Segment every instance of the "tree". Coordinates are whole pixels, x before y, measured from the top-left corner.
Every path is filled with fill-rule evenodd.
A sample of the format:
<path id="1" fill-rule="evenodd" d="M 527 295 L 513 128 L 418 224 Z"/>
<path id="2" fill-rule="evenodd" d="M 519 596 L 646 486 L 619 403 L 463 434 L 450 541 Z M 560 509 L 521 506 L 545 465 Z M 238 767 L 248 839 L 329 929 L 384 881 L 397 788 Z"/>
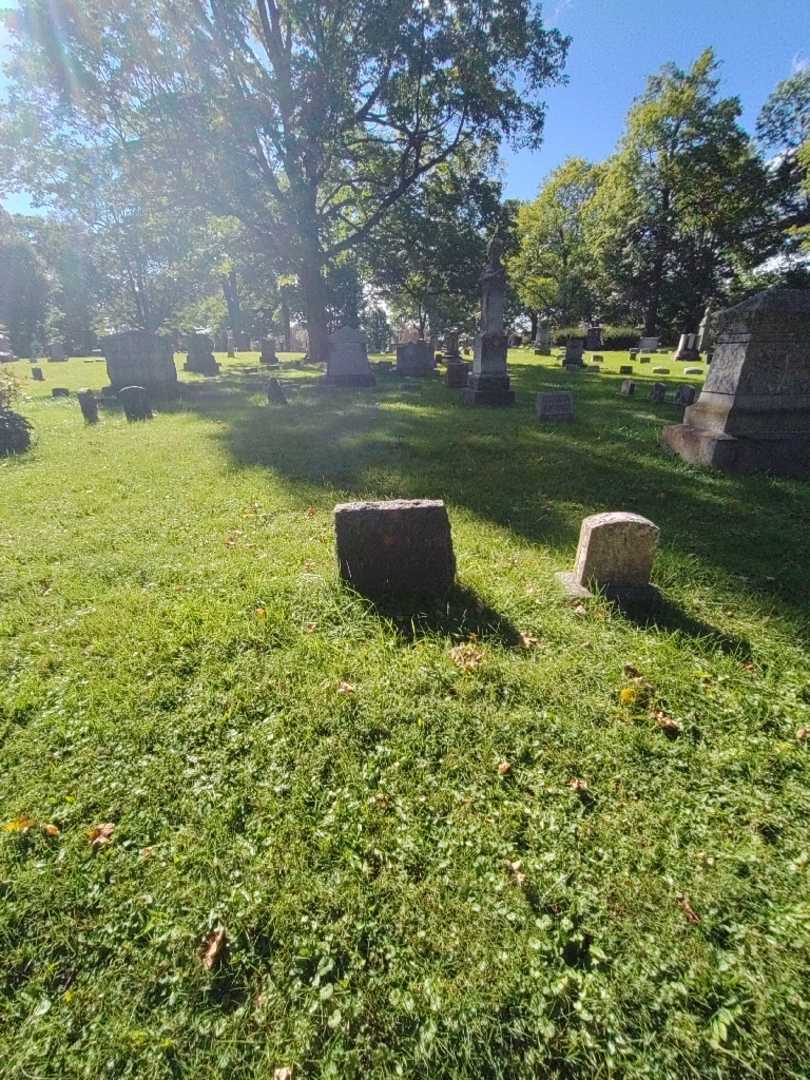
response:
<path id="1" fill-rule="evenodd" d="M 596 187 L 596 168 L 580 158 L 569 158 L 547 178 L 534 202 L 521 204 L 518 213 L 519 249 L 506 263 L 510 279 L 526 309 L 535 312 L 553 312 L 562 323 L 570 323 L 592 314 L 595 300 L 591 284 L 593 277 L 591 261 L 584 240 L 583 211 L 594 194 Z"/>
<path id="2" fill-rule="evenodd" d="M 774 203 L 778 207 L 781 226 L 786 235 L 784 255 L 790 257 L 799 241 L 810 237 L 810 66 L 797 72 L 788 79 L 780 82 L 765 103 L 757 121 L 757 137 L 762 145 L 774 153 L 769 169 Z M 796 270 L 788 258 L 786 265 L 790 274 Z"/>
<path id="3" fill-rule="evenodd" d="M 127 145 L 141 160 L 157 163 L 187 205 L 238 218 L 298 276 L 305 302 L 313 357 L 324 358 L 327 326 L 323 268 L 363 240 L 419 181 L 469 143 L 506 136 L 516 144 L 537 145 L 543 136 L 544 108 L 539 94 L 546 84 L 559 80 L 568 42 L 555 30 L 546 30 L 533 0 L 483 4 L 478 0 L 413 5 L 412 0 L 229 0 L 160 0 L 148 5 L 129 0 L 85 0 L 80 11 L 70 0 L 23 0 L 7 22 L 12 33 L 11 126 L 17 153 L 43 159 L 63 145 Z"/>
<path id="4" fill-rule="evenodd" d="M 20 232 L 10 215 L 3 213 L 0 217 L 0 323 L 7 327 L 13 351 L 19 355 L 30 355 L 31 341 L 43 337 L 48 310 L 50 287 L 45 269 L 32 244 Z"/>
<path id="5" fill-rule="evenodd" d="M 768 98 L 759 115 L 756 127 L 757 137 L 764 146 L 778 152 L 796 151 L 810 136 L 810 67 L 805 67 L 777 85 Z"/>
<path id="6" fill-rule="evenodd" d="M 601 170 L 597 190 L 587 210 L 587 243 L 599 266 L 601 288 L 608 302 L 643 322 L 645 334 L 655 335 L 663 316 L 695 330 L 706 300 L 733 279 L 738 266 L 754 265 L 773 249 L 775 233 L 765 170 L 738 122 L 741 110 L 737 98 L 718 98 L 717 64 L 712 51 L 707 49 L 687 72 L 668 64 L 648 80 L 646 91 L 632 107 L 619 151 Z"/>

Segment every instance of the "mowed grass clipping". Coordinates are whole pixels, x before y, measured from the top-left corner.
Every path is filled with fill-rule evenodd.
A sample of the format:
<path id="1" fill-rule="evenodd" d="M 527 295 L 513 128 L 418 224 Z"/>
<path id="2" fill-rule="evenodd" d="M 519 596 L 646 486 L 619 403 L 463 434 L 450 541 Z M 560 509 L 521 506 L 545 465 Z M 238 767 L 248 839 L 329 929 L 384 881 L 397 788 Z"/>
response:
<path id="1" fill-rule="evenodd" d="M 650 403 L 645 371 L 633 399 L 619 397 L 621 356 L 607 354 L 606 373 L 569 373 L 523 349 L 509 354 L 519 404 L 512 410 L 468 409 L 440 382 L 380 374 L 374 390 L 327 392 L 290 356 L 281 365 L 290 406 L 266 406 L 254 357 L 240 355 L 184 402 L 158 410 L 152 423 L 128 425 L 115 407 L 86 428 L 74 398 L 50 400 L 52 386 L 104 385 L 104 363 L 45 364 L 46 384 L 25 383 L 24 411 L 38 431 L 32 453 L 0 462 L 0 1069 L 4 1077 L 264 1078 L 290 1066 L 294 1077 L 807 1077 L 810 945 L 810 675 L 808 668 L 810 484 L 703 472 L 667 456 L 657 442 L 662 425 L 680 418 L 675 406 Z M 336 579 L 331 512 L 339 500 L 393 497 L 443 498 L 449 506 L 460 584 L 448 603 L 422 613 L 369 604 Z M 625 620 L 600 600 L 573 607 L 558 591 L 553 572 L 572 567 L 581 517 L 605 509 L 641 512 L 662 528 L 654 578 L 667 600 L 657 626 Z M 532 415 L 535 391 L 573 388 L 578 416 L 571 425 L 538 424 Z"/>

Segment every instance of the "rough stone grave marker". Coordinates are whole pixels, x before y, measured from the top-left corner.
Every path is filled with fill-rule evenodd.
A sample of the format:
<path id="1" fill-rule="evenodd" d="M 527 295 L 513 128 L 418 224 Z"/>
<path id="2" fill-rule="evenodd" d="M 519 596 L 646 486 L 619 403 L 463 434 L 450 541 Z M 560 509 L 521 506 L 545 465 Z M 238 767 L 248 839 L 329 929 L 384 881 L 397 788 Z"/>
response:
<path id="1" fill-rule="evenodd" d="M 636 387 L 635 382 L 630 379 L 625 379 L 622 383 L 620 392 L 622 396 L 630 397 L 634 396 Z"/>
<path id="2" fill-rule="evenodd" d="M 449 521 L 444 502 L 431 500 L 394 500 L 385 502 L 357 502 L 337 505 L 334 509 L 337 556 L 340 576 L 363 594 L 371 596 L 394 595 L 420 597 L 441 597 L 449 590 L 455 578 L 455 562 Z"/>
<path id="3" fill-rule="evenodd" d="M 396 367 L 397 373 L 403 376 L 422 377 L 428 377 L 432 375 L 434 370 L 432 349 L 428 341 L 421 339 L 414 342 L 399 343 L 396 347 Z"/>
<path id="4" fill-rule="evenodd" d="M 658 600 L 658 591 L 649 583 L 659 534 L 659 528 L 646 518 L 634 513 L 609 512 L 589 516 L 582 521 L 575 563 L 574 572 L 558 573 L 557 578 L 572 598 L 584 598 L 600 592 L 626 610 L 645 612 L 655 606 Z"/>
<path id="5" fill-rule="evenodd" d="M 152 419 L 153 415 L 150 405 L 147 390 L 141 386 L 133 385 L 121 388 L 118 392 L 118 397 L 121 402 L 126 418 L 130 422 Z"/>
<path id="6" fill-rule="evenodd" d="M 325 384 L 338 387 L 360 387 L 373 386 L 376 382 L 368 360 L 366 337 L 357 327 L 343 326 L 329 337 L 327 372 L 324 380 Z"/>
<path id="7" fill-rule="evenodd" d="M 277 378 L 271 378 L 268 383 L 267 388 L 267 399 L 269 404 L 288 405 L 288 400 L 280 383 Z"/>
<path id="8" fill-rule="evenodd" d="M 205 333 L 195 333 L 188 335 L 187 358 L 183 369 L 190 372 L 208 376 L 216 376 L 220 370 L 219 364 L 216 362 L 213 351 L 213 340 Z"/>
<path id="9" fill-rule="evenodd" d="M 143 387 L 147 393 L 157 397 L 174 397 L 178 391 L 178 380 L 173 355 L 173 345 L 169 339 L 140 330 L 133 330 L 111 335 L 102 339 L 101 344 L 105 356 L 108 375 L 110 383 L 116 392 L 126 387 L 137 386 Z"/>
<path id="10" fill-rule="evenodd" d="M 496 229 L 488 245 L 488 261 L 480 278 L 481 297 L 480 318 L 480 330 L 474 340 L 473 369 L 468 377 L 462 400 L 468 405 L 483 405 L 504 406 L 514 404 L 515 395 L 511 387 L 507 364 L 507 338 L 504 327 L 504 311 L 506 287 L 506 273 L 501 261 L 503 243 Z"/>
<path id="11" fill-rule="evenodd" d="M 650 400 L 657 403 L 661 403 L 665 401 L 667 388 L 665 384 L 658 382 L 653 384 L 650 393 Z"/>
<path id="12" fill-rule="evenodd" d="M 99 403 L 93 391 L 89 389 L 83 388 L 77 392 L 78 401 L 82 415 L 87 424 L 93 425 L 97 423 L 99 419 Z"/>
<path id="13" fill-rule="evenodd" d="M 538 420 L 553 420 L 570 421 L 575 418 L 575 406 L 573 393 L 566 391 L 560 392 L 541 392 L 536 395 L 535 404 L 535 412 Z"/>
<path id="14" fill-rule="evenodd" d="M 31 368 L 32 380 L 40 382 L 45 381 L 44 373 L 41 367 L 37 366 Z"/>

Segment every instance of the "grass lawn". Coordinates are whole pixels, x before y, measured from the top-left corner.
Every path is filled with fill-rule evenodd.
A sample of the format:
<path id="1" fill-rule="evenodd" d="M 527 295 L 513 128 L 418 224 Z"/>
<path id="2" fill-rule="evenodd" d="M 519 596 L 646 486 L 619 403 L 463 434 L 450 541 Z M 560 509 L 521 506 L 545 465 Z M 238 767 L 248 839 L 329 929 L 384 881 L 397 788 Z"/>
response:
<path id="1" fill-rule="evenodd" d="M 381 374 L 374 390 L 327 392 L 283 357 L 290 407 L 268 407 L 242 353 L 196 396 L 133 426 L 109 408 L 96 428 L 84 427 L 75 397 L 51 400 L 50 388 L 104 385 L 104 362 L 44 363 L 47 382 L 36 385 L 19 362 L 38 443 L 28 456 L 0 461 L 0 854 L 0 1070 L 4 1078 L 268 1078 L 287 1065 L 296 1077 L 807 1077 L 810 1066 L 810 738 L 810 667 L 808 660 L 810 485 L 792 480 L 726 476 L 691 468 L 658 448 L 658 431 L 680 411 L 648 401 L 649 369 L 637 365 L 637 398 L 619 397 L 621 355 L 606 353 L 605 372 L 568 373 L 527 349 L 509 354 L 519 404 L 512 410 L 467 409 L 442 383 Z M 448 502 L 461 583 L 448 606 L 418 614 L 370 605 L 337 582 L 330 511 L 336 502 L 358 498 L 432 497 Z M 667 599 L 659 625 L 642 627 L 598 601 L 574 607 L 558 593 L 553 571 L 572 568 L 581 517 L 613 508 L 646 514 L 663 530 L 654 576 Z M 574 387 L 577 421 L 540 427 L 532 417 L 535 391 Z M 228 942 L 209 971 L 200 956 L 220 927 Z M 650 684 L 625 705 L 628 663 Z M 685 366 L 660 357 L 674 384 Z"/>

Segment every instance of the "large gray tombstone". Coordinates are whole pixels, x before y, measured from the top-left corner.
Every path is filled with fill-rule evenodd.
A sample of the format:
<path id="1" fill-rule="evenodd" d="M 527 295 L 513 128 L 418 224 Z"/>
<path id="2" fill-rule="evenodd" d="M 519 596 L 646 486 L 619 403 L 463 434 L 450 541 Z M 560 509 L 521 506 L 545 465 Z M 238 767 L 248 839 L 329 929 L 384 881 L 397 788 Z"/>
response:
<path id="1" fill-rule="evenodd" d="M 339 387 L 356 387 L 371 386 L 375 384 L 375 378 L 371 370 L 368 359 L 366 338 L 357 327 L 343 326 L 329 337 L 327 371 L 324 381 L 327 385 Z"/>
<path id="2" fill-rule="evenodd" d="M 341 577 L 359 591 L 370 596 L 393 594 L 408 597 L 441 597 L 449 590 L 455 578 L 455 563 L 449 522 L 444 502 L 431 500 L 394 500 L 383 502 L 358 502 L 338 505 L 334 508 L 337 557 Z"/>
<path id="3" fill-rule="evenodd" d="M 131 330 L 108 336 L 101 340 L 100 345 L 105 356 L 108 376 L 111 385 L 116 392 L 133 385 L 143 387 L 151 397 L 174 397 L 178 391 L 178 379 L 174 361 L 172 344 L 169 339 L 141 330 Z"/>
<path id="4" fill-rule="evenodd" d="M 680 336 L 678 347 L 672 359 L 682 361 L 694 361 L 699 359 L 699 353 L 697 345 L 698 337 L 696 334 L 685 333 Z"/>
<path id="5" fill-rule="evenodd" d="M 423 339 L 417 341 L 397 344 L 396 349 L 396 369 L 398 374 L 405 376 L 427 377 L 432 375 L 434 370 L 433 351 L 429 342 Z"/>
<path id="6" fill-rule="evenodd" d="M 659 346 L 659 338 L 656 336 L 642 336 L 639 343 L 639 352 L 654 352 L 658 350 Z"/>
<path id="7" fill-rule="evenodd" d="M 686 461 L 737 473 L 764 471 L 793 475 L 810 473 L 810 289 L 771 288 L 719 313 L 717 342 L 711 367 L 697 402 L 686 409 L 683 423 L 664 428 L 663 441 Z"/>
<path id="8" fill-rule="evenodd" d="M 552 330 L 546 325 L 538 326 L 534 344 L 534 351 L 536 355 L 540 355 L 547 356 L 551 355 L 551 350 L 553 339 Z"/>
<path id="9" fill-rule="evenodd" d="M 572 598 L 590 597 L 595 592 L 601 593 L 624 609 L 641 613 L 653 607 L 658 601 L 658 591 L 649 583 L 660 530 L 649 520 L 637 514 L 620 512 L 609 512 L 589 516 L 582 521 L 574 569 L 572 573 L 557 573 L 557 578 Z"/>
<path id="10" fill-rule="evenodd" d="M 507 366 L 507 337 L 504 327 L 504 310 L 506 286 L 506 274 L 501 262 L 503 244 L 497 230 L 491 238 L 488 248 L 488 262 L 480 278 L 481 295 L 480 330 L 474 340 L 473 369 L 463 393 L 464 404 L 502 406 L 514 404 L 516 394 L 512 391 Z"/>
<path id="11" fill-rule="evenodd" d="M 126 418 L 130 422 L 152 419 L 153 415 L 151 408 L 147 391 L 144 387 L 133 385 L 121 388 L 118 392 L 118 397 L 122 405 Z"/>
<path id="12" fill-rule="evenodd" d="M 219 374 L 220 368 L 214 357 L 213 348 L 214 342 L 207 334 L 194 332 L 188 336 L 188 344 L 187 359 L 183 370 L 207 376 L 214 376 Z"/>
<path id="13" fill-rule="evenodd" d="M 584 367 L 584 355 L 585 341 L 581 338 L 570 338 L 566 343 L 562 366 L 565 367 Z"/>
<path id="14" fill-rule="evenodd" d="M 603 337 L 601 324 L 597 323 L 593 323 L 587 327 L 585 343 L 584 347 L 586 351 L 597 351 L 603 347 Z"/>

